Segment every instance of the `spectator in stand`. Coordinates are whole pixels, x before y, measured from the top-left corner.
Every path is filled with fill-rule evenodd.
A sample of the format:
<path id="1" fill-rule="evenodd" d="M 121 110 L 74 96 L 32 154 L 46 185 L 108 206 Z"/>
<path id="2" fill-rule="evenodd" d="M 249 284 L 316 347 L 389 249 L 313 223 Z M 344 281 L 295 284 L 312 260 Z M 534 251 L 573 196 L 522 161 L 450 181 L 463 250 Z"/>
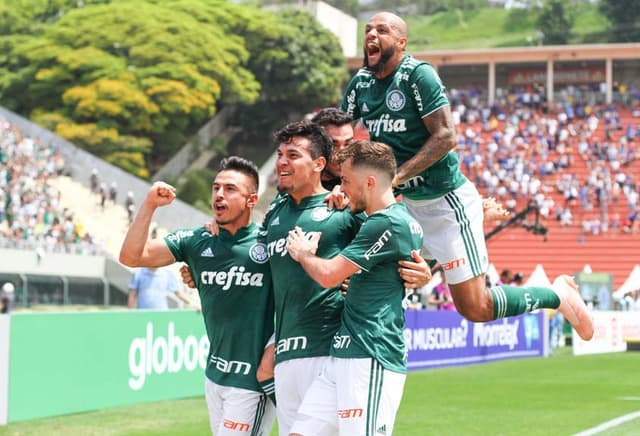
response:
<path id="1" fill-rule="evenodd" d="M 135 210 L 134 199 L 134 195 L 132 191 L 128 191 L 127 196 L 125 202 L 125 208 L 127 211 L 129 224 L 133 221 L 133 218 Z"/>
<path id="2" fill-rule="evenodd" d="M 110 186 L 109 193 L 109 199 L 114 205 L 116 204 L 117 194 L 117 184 L 116 182 L 112 182 Z"/>
<path id="3" fill-rule="evenodd" d="M 11 312 L 13 308 L 14 300 L 15 296 L 14 294 L 15 288 L 12 282 L 5 282 L 2 287 L 2 292 L 0 295 L 0 314 L 7 314 Z"/>
<path id="4" fill-rule="evenodd" d="M 128 308 L 165 310 L 169 308 L 168 303 L 169 294 L 173 294 L 185 304 L 191 305 L 190 299 L 186 293 L 182 291 L 177 279 L 173 272 L 166 268 L 140 268 L 134 272 L 129 285 Z M 200 310 L 199 306 L 195 309 Z"/>
<path id="5" fill-rule="evenodd" d="M 524 275 L 520 272 L 517 272 L 513 277 L 511 284 L 515 286 L 523 286 Z"/>
<path id="6" fill-rule="evenodd" d="M 99 191 L 100 181 L 97 168 L 93 168 L 92 171 L 90 178 L 90 189 L 92 193 L 97 194 L 98 194 Z"/>
<path id="7" fill-rule="evenodd" d="M 499 278 L 496 284 L 496 286 L 502 285 L 505 284 L 510 284 L 513 280 L 511 271 L 508 269 L 504 269 L 500 274 Z"/>
<path id="8" fill-rule="evenodd" d="M 105 182 L 101 183 L 99 189 L 100 201 L 100 205 L 103 211 L 104 211 L 108 194 L 107 186 Z"/>
<path id="9" fill-rule="evenodd" d="M 446 311 L 454 311 L 456 310 L 450 290 L 446 280 L 446 277 L 442 268 L 439 268 L 438 271 L 440 273 L 441 281 L 439 284 L 434 287 L 429 297 L 429 304 L 437 307 L 437 310 Z"/>
<path id="10" fill-rule="evenodd" d="M 102 249 L 83 234 L 81 225 L 73 219 L 73 215 L 60 206 L 61 193 L 51 187 L 50 180 L 64 172 L 64 160 L 60 152 L 53 147 L 42 144 L 37 140 L 22 136 L 21 132 L 12 124 L 0 118 L 0 246 L 23 249 L 43 249 L 47 251 L 70 252 L 81 254 L 98 254 Z"/>

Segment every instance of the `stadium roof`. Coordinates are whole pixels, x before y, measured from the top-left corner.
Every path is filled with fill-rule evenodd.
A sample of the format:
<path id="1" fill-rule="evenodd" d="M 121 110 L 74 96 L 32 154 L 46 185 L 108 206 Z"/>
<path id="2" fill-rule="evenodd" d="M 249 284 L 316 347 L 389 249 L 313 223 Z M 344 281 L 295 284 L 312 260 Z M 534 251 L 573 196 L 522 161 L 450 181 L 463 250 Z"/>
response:
<path id="1" fill-rule="evenodd" d="M 555 45 L 551 46 L 519 47 L 484 49 L 440 50 L 417 52 L 411 53 L 418 59 L 427 61 L 435 66 L 497 63 L 514 63 L 560 61 L 572 61 L 618 59 L 640 59 L 640 43 L 622 43 L 618 44 Z M 362 66 L 362 56 L 347 58 L 347 65 L 349 69 L 356 69 Z"/>

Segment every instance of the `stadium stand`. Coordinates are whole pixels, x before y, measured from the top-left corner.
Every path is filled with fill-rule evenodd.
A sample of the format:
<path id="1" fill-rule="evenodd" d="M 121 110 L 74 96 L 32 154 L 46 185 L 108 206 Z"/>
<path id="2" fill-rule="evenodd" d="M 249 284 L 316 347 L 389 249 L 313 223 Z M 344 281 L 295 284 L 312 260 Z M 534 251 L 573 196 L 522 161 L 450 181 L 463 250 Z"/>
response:
<path id="1" fill-rule="evenodd" d="M 64 158 L 55 148 L 41 143 L 37 140 L 22 135 L 17 127 L 4 119 L 0 118 L 0 245 L 6 248 L 33 249 L 37 248 L 46 252 L 85 254 L 93 255 L 102 253 L 102 247 L 84 227 L 83 222 L 75 217 L 73 210 L 63 206 L 60 200 L 61 192 L 53 187 L 52 181 L 64 172 Z"/>
<path id="2" fill-rule="evenodd" d="M 144 198 L 151 184 L 133 176 L 76 147 L 72 144 L 10 111 L 0 107 L 0 251 L 5 261 L 0 264 L 0 279 L 16 284 L 16 306 L 25 306 L 36 304 L 125 304 L 130 271 L 116 261 L 128 224 L 127 201 Z M 156 228 L 160 237 L 169 229 L 199 226 L 210 220 L 209 216 L 178 200 L 170 207 L 157 212 Z M 109 187 L 121 187 L 121 198 L 115 193 L 115 202 L 109 199 Z M 105 185 L 107 200 L 102 209 L 99 188 L 101 184 Z M 99 177 L 98 189 L 92 190 L 93 173 Z"/>
<path id="3" fill-rule="evenodd" d="M 539 233 L 546 229 L 546 234 L 533 237 L 529 231 L 535 227 L 529 218 L 498 233 L 488 241 L 490 258 L 498 270 L 506 268 L 530 274 L 539 262 L 550 277 L 563 273 L 576 273 L 589 264 L 593 271 L 610 272 L 614 275 L 614 288 L 621 285 L 638 260 L 632 256 L 625 258 L 619 253 L 633 253 L 640 241 L 638 222 L 635 218 L 638 212 L 638 176 L 640 172 L 640 118 L 634 117 L 634 105 L 595 105 L 564 102 L 546 108 L 541 98 L 523 97 L 528 91 L 518 91 L 505 96 L 501 103 L 488 108 L 463 92 L 457 92 L 452 105 L 458 124 L 458 150 L 463 169 L 485 196 L 494 196 L 514 212 L 524 209 L 532 200 L 539 214 Z M 495 225 L 487 223 L 487 232 Z"/>

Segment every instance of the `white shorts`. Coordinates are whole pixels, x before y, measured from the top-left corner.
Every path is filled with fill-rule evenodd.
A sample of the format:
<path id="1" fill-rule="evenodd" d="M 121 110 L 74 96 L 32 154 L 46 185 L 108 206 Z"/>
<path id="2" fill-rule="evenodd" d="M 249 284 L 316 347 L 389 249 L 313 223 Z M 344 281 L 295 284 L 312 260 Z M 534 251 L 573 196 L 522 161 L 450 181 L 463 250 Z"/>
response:
<path id="1" fill-rule="evenodd" d="M 298 409 L 307 391 L 321 371 L 329 356 L 316 357 L 293 359 L 276 364 L 274 373 L 275 385 L 275 390 L 277 402 L 277 411 L 279 434 L 281 436 L 288 436 L 290 429 L 296 418 L 298 413 Z"/>
<path id="2" fill-rule="evenodd" d="M 308 391 L 299 410 L 298 417 L 291 430 L 292 433 L 297 433 L 307 436 L 325 436 L 336 435 L 361 436 L 373 435 L 380 436 L 392 436 L 396 414 L 401 401 L 406 375 L 386 370 L 375 360 L 371 358 L 347 359 L 331 357 L 325 366 L 322 373 L 314 382 Z"/>
<path id="3" fill-rule="evenodd" d="M 265 394 L 245 389 L 218 385 L 205 377 L 205 396 L 209 414 L 211 431 L 216 436 L 249 435 L 266 436 L 270 434 L 275 417 L 275 407 Z"/>
<path id="4" fill-rule="evenodd" d="M 472 182 L 467 182 L 459 188 L 439 198 L 430 200 L 413 200 L 404 198 L 408 211 L 421 224 L 424 233 L 423 244 L 423 253 L 425 258 L 437 260 L 444 270 L 447 281 L 451 284 L 456 284 L 484 274 L 488 267 L 488 257 L 483 228 L 483 214 L 482 199 Z"/>

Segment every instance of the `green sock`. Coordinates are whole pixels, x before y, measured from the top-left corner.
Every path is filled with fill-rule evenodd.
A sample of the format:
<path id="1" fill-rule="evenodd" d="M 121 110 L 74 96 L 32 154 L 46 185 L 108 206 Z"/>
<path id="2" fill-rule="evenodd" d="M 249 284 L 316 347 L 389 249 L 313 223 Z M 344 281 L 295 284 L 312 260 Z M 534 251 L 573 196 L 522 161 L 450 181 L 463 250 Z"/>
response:
<path id="1" fill-rule="evenodd" d="M 491 287 L 490 290 L 493 300 L 494 319 L 508 317 L 543 308 L 551 308 L 555 309 L 559 307 L 560 303 L 559 297 L 552 289 L 543 287 L 519 287 L 506 285 Z"/>
<path id="2" fill-rule="evenodd" d="M 274 378 L 272 377 L 268 379 L 260 382 L 258 382 L 262 390 L 270 399 L 273 403 L 276 406 L 275 387 L 274 382 Z"/>

